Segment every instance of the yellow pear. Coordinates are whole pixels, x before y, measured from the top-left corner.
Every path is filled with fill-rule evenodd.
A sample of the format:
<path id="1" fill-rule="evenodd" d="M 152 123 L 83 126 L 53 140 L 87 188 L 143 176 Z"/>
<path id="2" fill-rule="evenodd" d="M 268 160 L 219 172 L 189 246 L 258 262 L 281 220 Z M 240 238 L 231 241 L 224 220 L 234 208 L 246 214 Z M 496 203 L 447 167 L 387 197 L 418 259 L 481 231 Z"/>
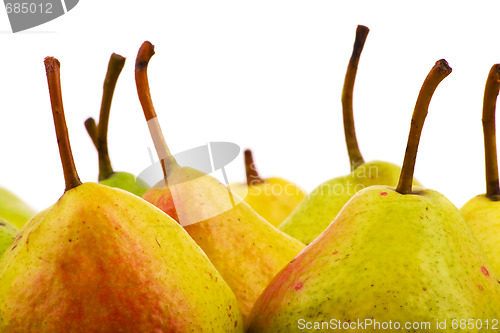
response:
<path id="1" fill-rule="evenodd" d="M 483 103 L 483 124 L 485 155 L 486 177 L 486 193 L 475 197 L 468 201 L 461 209 L 462 213 L 472 229 L 474 233 L 482 245 L 495 270 L 500 272 L 500 191 L 497 156 L 495 121 L 496 102 L 500 87 L 500 64 L 494 64 L 490 70 L 486 84 Z"/>
<path id="2" fill-rule="evenodd" d="M 251 150 L 247 148 L 244 152 L 247 184 L 239 183 L 230 184 L 231 190 L 239 196 L 255 210 L 259 214 L 275 227 L 281 224 L 283 221 L 305 197 L 305 192 L 297 185 L 285 179 L 277 177 L 261 178 L 256 170 Z"/>
<path id="3" fill-rule="evenodd" d="M 360 56 L 369 31 L 367 27 L 359 25 L 357 29 L 352 55 L 346 72 L 342 96 L 343 115 L 345 138 L 351 166 L 351 174 L 334 178 L 324 182 L 312 191 L 278 227 L 278 229 L 308 244 L 321 234 L 355 193 L 367 187 L 374 185 L 380 185 L 397 186 L 401 168 L 393 163 L 378 161 L 365 162 L 358 147 L 354 124 L 353 111 L 353 90 Z M 413 184 L 420 185 L 416 180 Z"/>
<path id="4" fill-rule="evenodd" d="M 94 183 L 81 183 L 74 164 L 64 115 L 59 78 L 59 61 L 49 57 L 45 61 L 57 138 L 66 184 L 65 193 L 54 205 L 39 213 L 28 222 L 0 260 L 0 332 L 221 332 L 243 332 L 242 318 L 234 294 L 203 252 L 178 223 L 157 208 L 138 197 L 125 191 Z"/>
<path id="5" fill-rule="evenodd" d="M 491 267 L 460 211 L 439 192 L 411 186 L 418 144 L 430 100 L 437 86 L 452 71 L 445 60 L 439 60 L 425 79 L 416 104 L 400 179 L 397 188 L 378 185 L 365 188 L 354 195 L 324 232 L 279 273 L 258 299 L 252 312 L 248 333 L 258 333 L 339 331 L 360 332 L 486 332 L 498 325 L 500 296 L 500 278 Z"/>
<path id="6" fill-rule="evenodd" d="M 155 50 L 151 43 L 145 41 L 139 50 L 136 62 L 136 79 L 138 95 L 158 154 L 163 167 L 164 177 L 166 181 L 162 181 L 143 195 L 144 199 L 154 204 L 179 222 L 203 250 L 232 289 L 240 305 L 245 323 L 256 299 L 276 274 L 292 260 L 305 247 L 301 242 L 279 231 L 259 215 L 248 205 L 215 178 L 192 168 L 179 166 L 168 149 L 162 134 L 151 99 L 147 75 L 147 66 Z"/>

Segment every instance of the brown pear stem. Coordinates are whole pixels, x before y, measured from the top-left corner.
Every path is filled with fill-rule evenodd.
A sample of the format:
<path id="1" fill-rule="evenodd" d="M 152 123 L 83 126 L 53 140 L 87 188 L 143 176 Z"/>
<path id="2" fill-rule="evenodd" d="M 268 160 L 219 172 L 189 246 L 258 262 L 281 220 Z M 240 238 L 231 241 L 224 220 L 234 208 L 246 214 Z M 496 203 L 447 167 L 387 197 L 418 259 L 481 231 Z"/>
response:
<path id="1" fill-rule="evenodd" d="M 93 143 L 97 150 L 98 141 L 97 140 L 97 126 L 95 120 L 91 117 L 84 122 L 84 124 L 89 135 L 92 140 Z"/>
<path id="2" fill-rule="evenodd" d="M 342 94 L 343 119 L 344 125 L 345 138 L 351 166 L 351 170 L 353 170 L 365 162 L 359 149 L 355 131 L 355 127 L 353 113 L 353 90 L 360 56 L 370 29 L 366 26 L 358 25 L 352 54 L 346 72 Z"/>
<path id="3" fill-rule="evenodd" d="M 145 41 L 140 48 L 136 59 L 135 70 L 135 77 L 138 95 L 146 120 L 149 121 L 157 117 L 151 97 L 148 79 L 147 70 L 149 62 L 153 55 L 155 54 L 153 45 L 149 41 Z M 175 159 L 170 152 L 163 138 L 162 144 L 166 151 L 167 157 L 166 159 L 160 159 L 165 179 L 165 183 L 168 184 L 167 177 L 172 168 L 179 167 Z M 158 146 L 154 145 L 158 153 Z"/>
<path id="4" fill-rule="evenodd" d="M 436 62 L 436 63 L 427 76 L 423 84 L 419 93 L 412 117 L 410 130 L 403 164 L 398 185 L 396 191 L 402 194 L 410 194 L 412 190 L 412 186 L 414 170 L 419 143 L 424 122 L 428 112 L 428 109 L 432 96 L 440 82 L 453 71 L 446 61 L 447 60 L 442 59 Z"/>
<path id="5" fill-rule="evenodd" d="M 256 169 L 253 158 L 252 152 L 250 149 L 246 149 L 244 152 L 245 166 L 246 173 L 247 185 L 250 186 L 262 183 L 264 183 L 264 181 L 259 175 Z"/>
<path id="6" fill-rule="evenodd" d="M 141 46 L 138 53 L 136 60 L 135 69 L 135 76 L 138 94 L 139 99 L 145 116 L 147 121 L 157 117 L 150 93 L 150 91 L 147 73 L 147 68 L 150 60 L 155 53 L 154 51 L 154 47 L 149 41 L 145 41 Z"/>
<path id="7" fill-rule="evenodd" d="M 498 166 L 497 156 L 496 141 L 495 114 L 497 97 L 500 90 L 500 64 L 496 64 L 491 67 L 486 83 L 483 102 L 483 113 L 482 118 L 484 138 L 485 154 L 486 188 L 486 197 L 494 201 L 500 200 L 500 190 Z"/>
<path id="8" fill-rule="evenodd" d="M 99 180 L 101 181 L 109 178 L 114 172 L 109 158 L 107 137 L 110 111 L 114 92 L 119 76 L 124 66 L 126 60 L 123 56 L 113 53 L 110 57 L 107 71 L 103 86 L 103 92 L 100 113 L 99 122 L 96 126 L 94 119 L 90 118 L 86 120 L 85 124 L 87 131 L 91 137 L 98 152 L 99 166 Z"/>
<path id="9" fill-rule="evenodd" d="M 79 178 L 74 161 L 70 143 L 63 105 L 61 89 L 60 74 L 60 64 L 58 60 L 52 57 L 47 57 L 44 61 L 49 90 L 50 97 L 53 116 L 57 139 L 63 170 L 65 181 L 65 192 L 82 184 Z"/>

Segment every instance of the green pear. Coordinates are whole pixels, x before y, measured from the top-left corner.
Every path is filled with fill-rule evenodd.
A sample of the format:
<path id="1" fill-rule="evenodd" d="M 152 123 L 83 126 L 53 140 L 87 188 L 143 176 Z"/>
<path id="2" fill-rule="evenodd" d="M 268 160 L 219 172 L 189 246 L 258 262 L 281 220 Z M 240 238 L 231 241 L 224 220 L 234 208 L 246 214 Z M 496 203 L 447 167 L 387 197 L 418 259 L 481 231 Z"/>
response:
<path id="1" fill-rule="evenodd" d="M 160 210 L 140 198 L 125 191 L 94 183 L 81 183 L 74 164 L 63 109 L 59 77 L 59 63 L 56 59 L 48 57 L 45 62 L 56 131 L 66 184 L 65 193 L 54 205 L 41 212 L 30 220 L 0 260 L 0 332 L 243 332 L 242 318 L 234 294 L 203 252 L 179 224 Z"/>
<path id="2" fill-rule="evenodd" d="M 9 247 L 16 237 L 19 231 L 19 229 L 5 220 L 0 218 L 0 258 L 4 252 Z"/>
<path id="3" fill-rule="evenodd" d="M 451 71 L 445 60 L 439 60 L 425 81 L 416 104 L 400 179 L 397 188 L 378 185 L 363 189 L 353 196 L 326 230 L 279 273 L 258 299 L 251 314 L 251 322 L 248 332 L 301 332 L 308 328 L 312 331 L 340 329 L 358 332 L 418 331 L 445 332 L 466 331 L 460 325 L 462 320 L 466 322 L 468 332 L 484 332 L 487 325 L 498 320 L 500 313 L 500 278 L 491 267 L 480 246 L 459 210 L 440 193 L 418 187 L 412 188 L 412 180 L 419 139 L 431 97 L 437 86 Z M 437 327 L 437 320 L 446 322 L 445 329 Z"/>
<path id="4" fill-rule="evenodd" d="M 325 182 L 312 191 L 278 227 L 278 229 L 300 240 L 306 244 L 311 243 L 317 236 L 323 232 L 334 219 L 347 202 L 359 191 L 370 186 L 384 184 L 395 186 L 397 184 L 401 170 L 400 166 L 387 162 L 377 161 L 373 161 L 362 164 L 358 167 L 349 175 L 332 179 Z"/>
<path id="5" fill-rule="evenodd" d="M 101 181 L 98 183 L 112 187 L 123 189 L 138 196 L 142 196 L 146 192 L 149 187 L 149 185 L 141 179 L 130 173 L 126 172 L 113 172 L 109 177 Z"/>
<path id="6" fill-rule="evenodd" d="M 306 244 L 310 243 L 327 228 L 342 208 L 355 193 L 369 186 L 380 185 L 397 186 L 401 168 L 393 163 L 378 161 L 365 162 L 359 149 L 356 137 L 354 124 L 352 94 L 359 60 L 369 29 L 361 25 L 357 27 L 353 51 L 346 73 L 342 95 L 342 100 L 345 138 L 351 166 L 351 174 L 331 179 L 321 184 L 306 197 L 278 227 L 278 229 L 300 240 Z M 420 185 L 416 180 L 414 185 Z"/>
<path id="7" fill-rule="evenodd" d="M 500 314 L 498 306 L 500 302 L 499 277 L 490 266 L 469 227 L 457 208 L 442 195 L 435 191 L 417 188 L 410 194 L 400 194 L 392 187 L 377 185 L 358 192 L 343 209 L 332 224 L 271 282 L 256 303 L 252 312 L 249 332 L 303 332 L 306 324 L 313 327 L 322 321 L 326 321 L 331 329 L 342 326 L 341 322 L 372 323 L 365 326 L 353 326 L 352 332 L 387 332 L 391 329 L 377 330 L 372 322 L 430 323 L 429 329 L 415 330 L 438 332 L 436 320 L 449 322 L 446 332 L 451 332 L 452 320 L 470 319 L 495 320 Z M 470 329 L 466 332 L 482 331 Z"/>
<path id="8" fill-rule="evenodd" d="M 213 177 L 187 166 L 181 167 L 172 156 L 163 137 L 150 95 L 147 74 L 147 66 L 154 53 L 154 47 L 150 42 L 144 42 L 139 51 L 136 62 L 136 79 L 138 95 L 158 154 L 163 167 L 165 181 L 160 182 L 144 194 L 143 198 L 158 207 L 179 222 L 202 249 L 234 292 L 241 308 L 245 324 L 256 299 L 276 274 L 292 260 L 305 246 L 297 240 L 279 231 L 259 215 L 226 186 Z"/>
<path id="9" fill-rule="evenodd" d="M 21 228 L 35 213 L 34 209 L 32 208 L 26 203 L 16 195 L 4 188 L 0 187 L 0 217 L 6 220 L 18 228 Z"/>
<path id="10" fill-rule="evenodd" d="M 305 192 L 297 185 L 285 179 L 277 177 L 261 178 L 256 170 L 251 149 L 244 150 L 245 164 L 247 182 L 245 184 L 241 183 L 230 184 L 231 190 L 243 199 L 260 215 L 275 227 L 282 223 L 283 221 L 306 196 Z"/>
<path id="11" fill-rule="evenodd" d="M 498 241 L 500 238 L 500 189 L 497 157 L 496 138 L 495 120 L 496 102 L 500 87 L 500 64 L 494 64 L 490 70 L 486 84 L 483 105 L 483 125 L 485 152 L 486 180 L 486 193 L 475 197 L 468 201 L 461 209 L 461 211 L 476 236 L 483 247 L 485 252 L 496 271 L 500 272 L 500 259 L 498 255 L 500 251 L 500 245 Z"/>
<path id="12" fill-rule="evenodd" d="M 109 156 L 107 137 L 109 117 L 112 100 L 118 78 L 124 66 L 125 58 L 117 54 L 113 53 L 110 58 L 108 68 L 103 87 L 103 92 L 99 121 L 98 125 L 93 118 L 88 118 L 85 122 L 85 126 L 98 152 L 99 166 L 99 183 L 112 187 L 123 189 L 138 196 L 142 196 L 149 187 L 146 182 L 127 172 L 115 172 L 112 167 Z"/>

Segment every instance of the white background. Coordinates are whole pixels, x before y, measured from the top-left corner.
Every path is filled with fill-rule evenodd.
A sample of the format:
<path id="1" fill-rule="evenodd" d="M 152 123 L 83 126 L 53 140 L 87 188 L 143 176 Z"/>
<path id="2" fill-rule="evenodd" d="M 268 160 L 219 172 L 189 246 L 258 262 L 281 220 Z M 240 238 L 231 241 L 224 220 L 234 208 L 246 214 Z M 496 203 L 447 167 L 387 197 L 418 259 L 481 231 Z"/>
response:
<path id="1" fill-rule="evenodd" d="M 110 53 L 115 52 L 128 58 L 118 83 L 111 112 L 109 134 L 110 155 L 115 169 L 138 173 L 150 164 L 148 149 L 152 144 L 137 96 L 133 72 L 136 53 L 143 40 L 150 40 L 157 48 L 149 67 L 150 85 L 158 116 L 171 150 L 175 153 L 213 141 L 230 141 L 253 149 L 258 169 L 263 176 L 280 176 L 294 181 L 309 191 L 325 180 L 348 173 L 349 164 L 344 142 L 340 98 L 346 67 L 351 53 L 357 24 L 365 24 L 371 29 L 360 61 L 354 95 L 355 122 L 360 147 L 366 161 L 377 159 L 402 164 L 413 107 L 422 82 L 436 60 L 446 58 L 454 72 L 439 85 L 432 101 L 420 146 L 415 175 L 426 186 L 440 191 L 459 207 L 473 196 L 485 192 L 481 111 L 485 80 L 491 66 L 500 60 L 499 1 L 468 2 L 462 1 L 418 1 L 412 6 L 393 2 L 351 1 L 340 5 L 333 1 L 153 1 L 81 0 L 74 9 L 60 18 L 25 32 L 11 34 L 6 12 L 0 8 L 0 184 L 12 190 L 37 209 L 43 209 L 54 203 L 64 191 L 64 183 L 54 131 L 43 60 L 46 55 L 60 59 L 65 110 L 77 167 L 82 181 L 95 181 L 97 177 L 97 155 L 82 123 L 89 116 L 98 117 L 103 81 Z M 227 169 L 231 182 L 245 179 L 241 154 Z"/>

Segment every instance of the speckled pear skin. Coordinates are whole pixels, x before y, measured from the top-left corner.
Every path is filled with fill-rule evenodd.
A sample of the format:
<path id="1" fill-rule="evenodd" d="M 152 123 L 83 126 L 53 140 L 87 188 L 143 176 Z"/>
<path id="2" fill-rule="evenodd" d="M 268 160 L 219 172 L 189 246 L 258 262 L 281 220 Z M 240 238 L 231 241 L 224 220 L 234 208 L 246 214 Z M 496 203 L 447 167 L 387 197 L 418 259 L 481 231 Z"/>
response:
<path id="1" fill-rule="evenodd" d="M 13 242 L 19 231 L 17 228 L 5 220 L 4 220 L 0 218 L 0 258 L 4 252 L 10 245 Z"/>
<path id="2" fill-rule="evenodd" d="M 6 220 L 16 227 L 20 229 L 35 213 L 34 209 L 32 208 L 16 195 L 4 188 L 0 188 L 0 217 Z"/>
<path id="3" fill-rule="evenodd" d="M 145 182 L 140 179 L 136 179 L 136 178 L 133 174 L 126 172 L 114 172 L 110 177 L 106 179 L 99 182 L 101 184 L 108 186 L 125 190 L 138 196 L 142 196 L 146 192 L 149 187 Z"/>
<path id="4" fill-rule="evenodd" d="M 263 183 L 258 183 L 250 186 L 242 183 L 231 184 L 230 189 L 242 198 L 260 215 L 275 227 L 279 226 L 284 220 L 306 196 L 305 192 L 297 185 L 284 179 L 276 177 L 266 178 Z"/>
<path id="5" fill-rule="evenodd" d="M 373 318 L 379 321 L 428 321 L 435 324 L 436 319 L 491 319 L 500 317 L 500 279 L 490 266 L 472 232 L 458 209 L 442 195 L 434 191 L 415 187 L 412 195 L 400 195 L 392 187 L 374 186 L 358 192 L 340 212 L 334 222 L 284 269 L 276 276 L 257 301 L 251 315 L 251 324 L 248 332 L 302 332 L 298 328 L 298 319 L 304 319 L 311 322 L 334 319 L 344 321 L 355 321 Z M 366 328 L 362 331 L 375 332 L 372 328 Z"/>
<path id="6" fill-rule="evenodd" d="M 461 211 L 472 230 L 482 247 L 493 267 L 495 271 L 500 272 L 500 201 L 492 201 L 483 194 L 475 197 L 468 201 L 461 209 Z"/>
<path id="7" fill-rule="evenodd" d="M 85 183 L 65 193 L 56 204 L 41 212 L 28 222 L 0 261 L 0 332 L 232 332 L 243 332 L 243 323 L 234 294 L 198 246 L 178 224 L 160 210 L 128 192 L 93 183 Z"/>
<path id="8" fill-rule="evenodd" d="M 401 171 L 400 167 L 391 163 L 378 161 L 374 161 L 363 164 L 357 168 L 349 175 L 332 179 L 323 183 L 310 193 L 278 227 L 278 229 L 307 244 L 311 243 L 314 239 L 322 233 L 335 218 L 342 208 L 354 194 L 364 188 L 375 185 L 397 186 Z M 419 185 L 418 181 L 414 181 L 413 185 Z"/>
<path id="9" fill-rule="evenodd" d="M 232 207 L 228 195 L 228 188 L 210 175 L 203 174 L 199 171 L 188 167 L 174 169 L 168 179 L 171 184 L 180 184 L 164 188 L 163 183 L 147 191 L 143 198 L 157 206 L 171 216 L 177 215 L 182 224 L 191 223 L 184 227 L 189 234 L 203 250 L 217 269 L 233 290 L 240 305 L 245 323 L 256 300 L 260 294 L 278 272 L 284 267 L 306 246 L 301 242 L 279 231 L 260 216 L 247 204 L 239 198 L 235 197 L 236 206 Z M 202 214 L 212 217 L 204 219 Z"/>

